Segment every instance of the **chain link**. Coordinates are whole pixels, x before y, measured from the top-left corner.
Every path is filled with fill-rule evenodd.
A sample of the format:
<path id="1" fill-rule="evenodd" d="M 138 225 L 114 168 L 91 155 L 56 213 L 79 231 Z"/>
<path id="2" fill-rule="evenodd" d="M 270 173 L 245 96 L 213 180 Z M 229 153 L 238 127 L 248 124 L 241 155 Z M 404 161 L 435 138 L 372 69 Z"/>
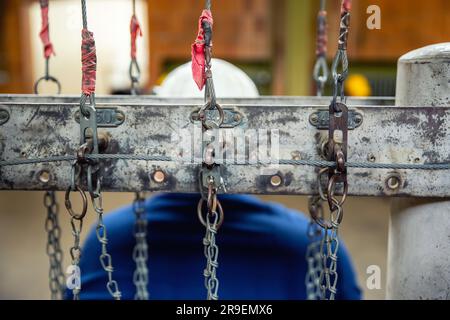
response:
<path id="1" fill-rule="evenodd" d="M 216 235 L 223 222 L 224 215 L 222 207 L 217 197 L 217 189 L 213 176 L 208 176 L 208 190 L 207 197 L 204 193 L 203 187 L 200 188 L 202 196 L 199 201 L 197 209 L 200 222 L 205 226 L 206 232 L 203 239 L 204 251 L 204 255 L 206 259 L 206 266 L 203 273 L 204 277 L 204 283 L 207 290 L 207 300 L 218 300 L 219 281 L 217 275 L 219 249 L 216 243 Z M 205 219 L 202 211 L 204 202 L 206 202 L 206 206 L 207 210 Z"/>
<path id="2" fill-rule="evenodd" d="M 321 247 L 323 232 L 322 228 L 311 217 L 307 231 L 307 235 L 309 242 L 306 252 L 307 272 L 305 282 L 306 286 L 307 298 L 309 300 L 317 300 L 321 298 L 320 278 L 323 268 L 323 263 Z M 323 210 L 322 199 L 316 196 L 309 198 L 309 211 L 312 217 L 315 214 L 323 217 Z"/>
<path id="3" fill-rule="evenodd" d="M 70 255 L 72 260 L 71 264 L 77 269 L 79 269 L 79 265 L 81 257 L 82 251 L 80 244 L 80 236 L 82 231 L 83 223 L 83 218 L 80 219 L 76 217 L 71 217 L 71 224 L 72 234 L 74 238 L 74 242 L 72 247 L 70 249 Z M 80 286 L 74 286 L 72 290 L 73 300 L 78 300 L 80 299 L 79 295 L 81 290 L 81 280 L 80 282 Z"/>
<path id="4" fill-rule="evenodd" d="M 205 286 L 207 290 L 207 300 L 218 300 L 218 295 L 219 281 L 216 273 L 218 266 L 218 259 L 219 249 L 216 243 L 216 235 L 218 230 L 219 216 L 216 210 L 209 212 L 206 216 L 206 233 L 203 239 L 204 250 L 204 254 L 207 262 L 206 267 L 204 270 Z"/>
<path id="5" fill-rule="evenodd" d="M 47 215 L 45 223 L 45 229 L 47 233 L 47 239 L 46 252 L 49 258 L 49 286 L 52 300 L 61 300 L 63 297 L 65 286 L 65 278 L 62 265 L 63 258 L 63 254 L 60 243 L 61 230 L 58 219 L 59 209 L 58 203 L 56 201 L 55 192 L 51 191 L 47 191 L 44 195 L 44 205 L 47 210 Z"/>
<path id="6" fill-rule="evenodd" d="M 82 169 L 80 164 L 77 160 L 72 164 L 71 177 L 71 183 L 65 194 L 65 206 L 71 218 L 70 222 L 71 226 L 71 230 L 74 240 L 72 247 L 70 248 L 71 264 L 76 270 L 80 270 L 79 267 L 82 251 L 80 244 L 80 238 L 83 225 L 83 221 L 87 211 L 87 199 L 84 191 L 80 188 L 79 183 Z M 77 213 L 73 210 L 70 198 L 70 193 L 73 191 L 78 191 L 82 198 L 83 206 L 81 213 Z M 73 300 L 80 300 L 81 283 L 81 279 L 78 281 L 74 281 L 72 290 Z"/>
<path id="7" fill-rule="evenodd" d="M 145 214 L 145 199 L 141 193 L 137 192 L 133 204 L 133 208 L 136 219 L 134 230 L 134 235 L 136 242 L 133 252 L 133 259 L 136 265 L 136 268 L 133 275 L 133 282 L 136 288 L 135 300 L 149 300 L 149 295 L 147 287 L 148 285 L 148 270 L 147 265 L 148 255 L 147 232 L 147 220 Z"/>
<path id="8" fill-rule="evenodd" d="M 102 266 L 105 272 L 107 273 L 108 279 L 106 287 L 111 296 L 116 300 L 121 300 L 121 293 L 117 281 L 113 279 L 113 273 L 114 269 L 112 263 L 112 258 L 107 249 L 108 240 L 107 235 L 107 231 L 106 227 L 103 222 L 103 217 L 104 211 L 102 203 L 101 182 L 100 177 L 96 181 L 95 191 L 92 185 L 93 178 L 94 172 L 94 165 L 90 164 L 89 163 L 87 172 L 88 178 L 88 184 L 89 192 L 91 196 L 91 200 L 94 210 L 97 214 L 97 221 L 96 232 L 97 238 L 101 245 L 101 253 L 99 259 Z"/>
<path id="9" fill-rule="evenodd" d="M 322 270 L 319 282 L 320 284 L 321 300 L 334 300 L 336 296 L 338 277 L 337 267 L 339 244 L 338 232 L 339 224 L 336 217 L 331 217 L 332 225 L 331 229 L 326 228 L 321 244 L 321 253 L 323 269 Z M 331 216 L 339 216 L 342 211 L 342 207 L 337 204 L 335 210 L 331 212 Z"/>

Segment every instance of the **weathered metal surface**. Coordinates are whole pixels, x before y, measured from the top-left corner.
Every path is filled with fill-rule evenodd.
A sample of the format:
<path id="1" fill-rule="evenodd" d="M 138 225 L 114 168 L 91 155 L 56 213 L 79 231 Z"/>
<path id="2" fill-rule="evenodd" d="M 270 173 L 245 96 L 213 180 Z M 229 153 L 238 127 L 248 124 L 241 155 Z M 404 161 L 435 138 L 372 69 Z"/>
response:
<path id="1" fill-rule="evenodd" d="M 450 299 L 450 256 L 446 253 L 450 251 L 450 200 L 433 199 L 393 199 L 389 230 L 388 255 L 387 290 L 386 294 L 388 299 L 415 299 L 426 300 L 442 299 L 446 300 Z M 435 106 L 437 108 L 447 106 L 450 102 L 450 42 L 425 47 L 411 52 L 401 57 L 398 64 L 396 105 L 400 107 L 413 103 Z M 431 177 L 423 181 L 424 184 L 434 185 L 435 181 Z M 450 128 L 447 124 L 447 133 Z"/>
<path id="2" fill-rule="evenodd" d="M 331 102 L 331 97 L 324 97 L 306 96 L 302 97 L 290 96 L 262 96 L 258 98 L 217 98 L 218 103 L 233 104 L 251 104 L 262 105 L 266 104 L 281 105 L 327 105 Z M 157 96 L 149 95 L 134 96 L 126 95 L 114 95 L 104 96 L 98 95 L 95 102 L 105 104 L 109 103 L 128 104 L 139 104 L 143 105 L 154 104 L 202 104 L 203 99 L 191 98 L 162 98 Z M 0 94 L 0 102 L 29 103 L 79 103 L 80 99 L 80 95 L 66 95 L 46 96 L 6 94 Z M 370 97 L 366 98 L 354 97 L 349 97 L 347 101 L 348 105 L 371 105 L 378 106 L 383 105 L 385 106 L 394 105 L 395 101 L 394 97 Z"/>
<path id="3" fill-rule="evenodd" d="M 360 127 L 349 132 L 348 162 L 365 162 L 369 160 L 381 163 L 430 163 L 450 161 L 450 142 L 448 129 L 450 125 L 450 107 L 437 109 L 421 107 L 401 108 L 359 105 L 349 108 L 363 115 L 364 120 Z M 54 155 L 73 155 L 79 143 L 79 124 L 74 120 L 79 104 L 61 103 L 18 103 L 16 97 L 14 102 L 1 102 L 0 108 L 9 111 L 10 120 L 0 127 L 0 156 L 1 160 L 44 157 Z M 105 153 L 122 154 L 138 154 L 175 156 L 182 146 L 199 145 L 200 141 L 185 141 L 185 133 L 192 129 L 191 114 L 202 105 L 176 105 L 99 103 L 98 108 L 114 106 L 125 115 L 124 124 L 113 128 L 99 129 L 100 133 L 109 132 L 110 142 Z M 326 107 L 325 105 L 285 105 L 281 104 L 228 104 L 222 106 L 241 114 L 243 118 L 238 129 L 253 129 L 279 130 L 280 159 L 321 159 L 319 147 L 327 136 L 327 130 L 318 130 L 308 122 L 310 115 Z M 197 192 L 198 165 L 175 162 L 112 161 L 103 161 L 104 173 L 103 188 L 110 191 L 131 191 L 142 190 L 176 192 Z M 349 195 L 385 196 L 389 195 L 445 197 L 450 195 L 450 171 L 432 172 L 428 171 L 349 169 Z M 223 170 L 228 193 L 273 194 L 311 194 L 317 192 L 317 168 L 301 166 L 281 165 L 274 171 L 282 178 L 281 186 L 273 187 L 270 182 L 271 176 L 262 174 L 263 165 L 226 165 Z M 66 189 L 70 181 L 70 163 L 51 163 L 0 168 L 0 190 L 29 190 Z M 393 173 L 400 178 L 398 190 L 391 190 L 386 181 Z M 165 173 L 164 183 L 157 183 L 153 176 L 159 169 Z M 42 171 L 50 172 L 50 181 L 42 182 L 39 178 Z"/>

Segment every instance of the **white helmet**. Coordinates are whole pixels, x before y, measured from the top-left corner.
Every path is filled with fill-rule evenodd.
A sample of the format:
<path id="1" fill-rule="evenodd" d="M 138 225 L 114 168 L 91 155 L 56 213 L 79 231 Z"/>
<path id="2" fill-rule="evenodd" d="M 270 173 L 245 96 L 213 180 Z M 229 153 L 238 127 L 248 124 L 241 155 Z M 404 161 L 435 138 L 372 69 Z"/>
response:
<path id="1" fill-rule="evenodd" d="M 212 59 L 212 70 L 215 90 L 217 98 L 254 98 L 260 96 L 257 87 L 247 74 L 237 67 L 230 63 L 220 59 Z M 204 97 L 204 90 L 200 91 L 192 78 L 191 63 L 189 62 L 180 66 L 168 74 L 166 78 L 160 86 L 154 88 L 155 93 L 161 97 L 172 97 L 189 98 Z"/>

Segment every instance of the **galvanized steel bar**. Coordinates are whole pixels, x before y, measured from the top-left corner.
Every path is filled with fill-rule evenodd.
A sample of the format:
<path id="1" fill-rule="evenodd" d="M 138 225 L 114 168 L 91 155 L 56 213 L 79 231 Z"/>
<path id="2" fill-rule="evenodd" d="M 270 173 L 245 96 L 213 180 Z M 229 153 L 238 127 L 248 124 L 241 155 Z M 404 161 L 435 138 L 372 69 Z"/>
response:
<path id="1" fill-rule="evenodd" d="M 408 107 L 379 106 L 363 105 L 374 101 L 369 99 L 357 105 L 355 100 L 350 104 L 350 109 L 362 117 L 358 126 L 349 132 L 348 162 L 403 163 L 441 163 L 450 161 L 450 106 L 437 108 L 424 106 Z M 60 155 L 74 155 L 78 146 L 79 127 L 76 121 L 77 104 L 69 97 L 1 96 L 0 110 L 8 114 L 9 119 L 0 126 L 0 159 L 37 158 Z M 150 102 L 148 97 L 136 99 L 129 97 L 105 97 L 103 101 L 98 100 L 98 108 L 116 108 L 118 126 L 100 128 L 99 133 L 110 135 L 108 147 L 104 152 L 114 154 L 139 154 L 173 157 L 183 144 L 187 148 L 199 142 L 183 140 L 183 135 L 191 129 L 191 115 L 203 105 L 192 100 L 174 104 L 172 99 L 156 99 Z M 279 99 L 274 96 L 260 99 L 237 99 L 222 105 L 228 113 L 237 117 L 230 122 L 230 126 L 244 130 L 251 129 L 279 130 L 279 159 L 299 159 L 322 160 L 320 146 L 327 136 L 327 130 L 315 128 L 311 116 L 327 109 L 327 104 L 310 104 L 298 102 L 325 101 L 308 97 Z M 132 191 L 198 192 L 198 165 L 175 162 L 157 162 L 109 160 L 102 162 L 104 170 L 103 190 L 125 192 Z M 393 196 L 446 197 L 450 196 L 450 171 L 363 169 L 349 168 L 350 195 L 365 196 Z M 262 174 L 262 165 L 225 165 L 223 174 L 227 183 L 227 193 L 274 194 L 294 194 L 309 195 L 317 192 L 317 168 L 304 166 L 279 165 L 274 174 L 281 178 L 280 183 L 274 183 L 272 174 Z M 65 190 L 70 182 L 70 162 L 60 162 L 6 167 L 0 168 L 0 190 Z"/>

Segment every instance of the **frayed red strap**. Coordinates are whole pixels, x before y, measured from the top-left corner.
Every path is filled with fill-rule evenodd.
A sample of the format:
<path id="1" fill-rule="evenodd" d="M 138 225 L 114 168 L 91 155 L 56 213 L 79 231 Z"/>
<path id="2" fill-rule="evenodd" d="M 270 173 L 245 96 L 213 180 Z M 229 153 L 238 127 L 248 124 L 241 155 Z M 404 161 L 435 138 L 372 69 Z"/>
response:
<path id="1" fill-rule="evenodd" d="M 82 93 L 88 96 L 95 92 L 96 78 L 96 70 L 97 62 L 95 42 L 93 35 L 93 33 L 86 29 L 82 29 L 82 44 L 81 48 L 82 56 Z"/>
<path id="2" fill-rule="evenodd" d="M 341 14 L 346 13 L 351 11 L 352 3 L 352 1 L 350 0 L 343 0 L 342 3 L 341 10 Z"/>
<path id="3" fill-rule="evenodd" d="M 192 72 L 193 78 L 199 89 L 202 90 L 206 82 L 205 63 L 205 53 L 204 30 L 202 24 L 205 20 L 210 24 L 212 29 L 213 24 L 213 20 L 212 15 L 210 10 L 203 10 L 202 14 L 200 17 L 198 25 L 198 33 L 197 37 L 195 41 L 192 45 L 192 49 L 191 53 L 192 57 Z"/>
<path id="4" fill-rule="evenodd" d="M 131 39 L 131 57 L 132 59 L 136 59 L 137 48 L 136 44 L 136 40 L 138 36 L 143 36 L 142 31 L 142 29 L 136 15 L 133 15 L 131 19 L 130 27 Z"/>
<path id="5" fill-rule="evenodd" d="M 41 30 L 39 34 L 40 37 L 42 41 L 44 48 L 44 56 L 47 60 L 52 54 L 55 55 L 52 43 L 51 43 L 49 35 L 49 24 L 48 13 L 49 9 L 48 5 L 48 0 L 40 0 L 41 14 L 42 23 Z"/>

